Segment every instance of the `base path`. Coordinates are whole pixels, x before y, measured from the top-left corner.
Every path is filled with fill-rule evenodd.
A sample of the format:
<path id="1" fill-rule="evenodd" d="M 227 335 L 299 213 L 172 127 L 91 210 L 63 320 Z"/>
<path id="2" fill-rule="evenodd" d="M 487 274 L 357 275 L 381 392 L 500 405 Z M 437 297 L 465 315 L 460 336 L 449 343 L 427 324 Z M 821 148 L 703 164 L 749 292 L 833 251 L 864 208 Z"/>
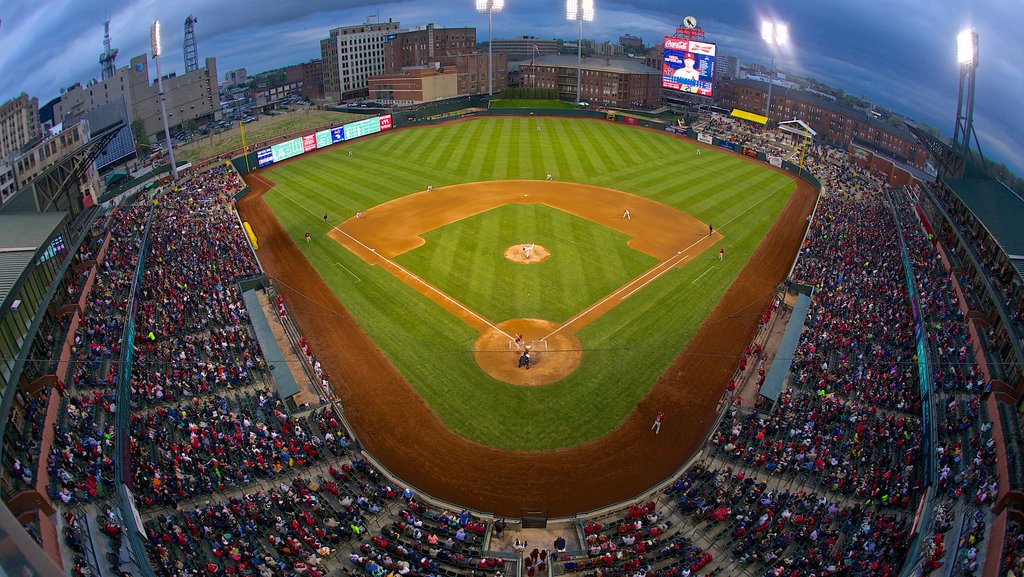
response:
<path id="1" fill-rule="evenodd" d="M 602 507 L 643 492 L 673 474 L 699 446 L 714 418 L 714 411 L 730 374 L 756 331 L 762 313 L 796 256 L 817 193 L 802 181 L 740 275 L 686 347 L 638 405 L 617 429 L 594 441 L 568 449 L 544 452 L 522 452 L 490 448 L 455 435 L 442 423 L 360 327 L 306 259 L 263 200 L 268 184 L 257 176 L 244 178 L 254 192 L 239 201 L 238 210 L 260 239 L 259 258 L 267 273 L 276 279 L 283 298 L 293 311 L 299 328 L 332 375 L 347 416 L 367 451 L 397 476 L 424 492 L 460 505 L 512 517 L 518 516 L 523 507 L 548 509 L 551 516 L 567 515 Z M 666 413 L 661 435 L 655 436 L 649 429 L 657 411 Z M 640 214 L 631 205 L 633 223 Z"/>

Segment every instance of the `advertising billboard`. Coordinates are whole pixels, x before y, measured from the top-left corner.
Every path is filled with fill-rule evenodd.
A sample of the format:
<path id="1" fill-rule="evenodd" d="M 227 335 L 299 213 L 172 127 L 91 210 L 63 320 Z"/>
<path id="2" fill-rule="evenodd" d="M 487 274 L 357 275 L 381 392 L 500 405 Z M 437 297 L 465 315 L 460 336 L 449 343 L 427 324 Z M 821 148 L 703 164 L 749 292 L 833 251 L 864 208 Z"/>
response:
<path id="1" fill-rule="evenodd" d="M 369 118 L 344 125 L 344 130 L 345 140 L 351 140 L 363 136 L 375 133 L 380 131 L 380 120 L 377 117 Z"/>
<path id="2" fill-rule="evenodd" d="M 716 44 L 671 37 L 666 37 L 664 42 L 662 88 L 697 94 L 709 97 L 713 95 L 713 86 L 714 64 L 716 49 Z"/>
<path id="3" fill-rule="evenodd" d="M 368 118 L 341 126 L 323 130 L 275 145 L 257 150 L 257 163 L 260 168 L 307 152 L 323 148 L 348 140 L 375 133 L 392 128 L 392 115 L 388 114 L 378 117 Z"/>

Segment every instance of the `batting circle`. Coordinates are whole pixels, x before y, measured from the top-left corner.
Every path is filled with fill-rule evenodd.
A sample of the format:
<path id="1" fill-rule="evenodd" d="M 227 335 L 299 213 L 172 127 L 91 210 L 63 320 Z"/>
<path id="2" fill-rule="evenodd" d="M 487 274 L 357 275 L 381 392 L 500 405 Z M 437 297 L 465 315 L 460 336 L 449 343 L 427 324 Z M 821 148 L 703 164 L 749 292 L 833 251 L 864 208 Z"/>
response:
<path id="1" fill-rule="evenodd" d="M 480 335 L 475 344 L 474 353 L 478 365 L 493 378 L 510 384 L 522 386 L 538 386 L 557 382 L 575 371 L 582 359 L 582 352 L 579 340 L 568 328 L 559 330 L 559 324 L 541 319 L 524 318 L 505 321 Z M 527 346 L 530 346 L 530 369 L 519 366 L 520 357 Z M 518 335 L 523 336 L 518 348 L 513 339 Z"/>

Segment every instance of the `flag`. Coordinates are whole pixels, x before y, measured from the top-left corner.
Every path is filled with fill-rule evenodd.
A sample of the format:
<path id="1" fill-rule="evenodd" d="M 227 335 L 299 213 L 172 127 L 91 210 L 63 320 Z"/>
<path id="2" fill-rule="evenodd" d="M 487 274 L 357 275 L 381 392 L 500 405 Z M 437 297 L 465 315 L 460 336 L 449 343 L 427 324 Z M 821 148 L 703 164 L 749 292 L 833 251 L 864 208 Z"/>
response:
<path id="1" fill-rule="evenodd" d="M 540 53 L 539 52 L 539 48 L 535 42 L 533 45 L 533 50 L 531 56 L 531 60 L 530 64 L 533 65 L 535 61 L 535 56 Z"/>

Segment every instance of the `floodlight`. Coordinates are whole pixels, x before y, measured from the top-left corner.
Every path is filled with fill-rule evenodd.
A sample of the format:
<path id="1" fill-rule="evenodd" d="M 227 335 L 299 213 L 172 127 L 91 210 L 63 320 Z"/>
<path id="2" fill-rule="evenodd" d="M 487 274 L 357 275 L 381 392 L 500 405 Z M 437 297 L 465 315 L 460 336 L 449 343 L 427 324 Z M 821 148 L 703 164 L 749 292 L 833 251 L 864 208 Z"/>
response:
<path id="1" fill-rule="evenodd" d="M 788 25 L 780 23 L 776 23 L 775 27 L 776 29 L 776 44 L 780 46 L 784 46 L 788 44 L 789 37 L 788 36 Z"/>
<path id="2" fill-rule="evenodd" d="M 160 24 L 158 19 L 153 24 L 151 30 L 151 40 L 152 54 L 154 58 L 158 58 L 161 53 L 160 30 Z"/>
<path id="3" fill-rule="evenodd" d="M 776 23 L 768 21 L 763 21 L 761 25 L 761 35 L 763 40 L 767 43 L 774 46 L 783 46 L 787 44 L 789 39 L 788 32 L 788 25 L 781 23 Z"/>
<path id="4" fill-rule="evenodd" d="M 594 15 L 594 4 L 593 0 L 567 0 L 566 7 L 566 16 L 568 20 L 593 21 Z"/>
<path id="5" fill-rule="evenodd" d="M 958 62 L 962 65 L 977 63 L 977 47 L 978 36 L 975 30 L 971 29 L 966 29 L 957 35 L 957 48 Z"/>
<path id="6" fill-rule="evenodd" d="M 503 10 L 504 4 L 504 0 L 476 0 L 476 8 L 479 13 L 499 13 Z"/>

